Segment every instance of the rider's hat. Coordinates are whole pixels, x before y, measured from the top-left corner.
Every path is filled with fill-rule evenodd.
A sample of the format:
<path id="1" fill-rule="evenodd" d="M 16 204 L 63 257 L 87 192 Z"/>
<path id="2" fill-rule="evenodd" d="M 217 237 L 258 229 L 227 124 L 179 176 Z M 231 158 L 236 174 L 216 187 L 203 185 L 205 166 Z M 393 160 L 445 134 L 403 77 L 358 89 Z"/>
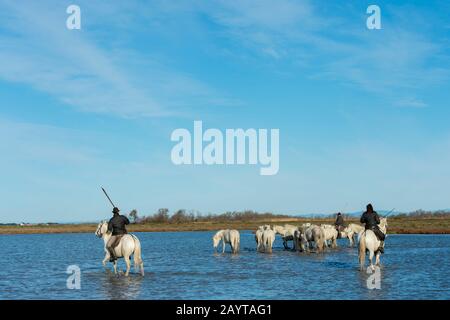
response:
<path id="1" fill-rule="evenodd" d="M 118 209 L 120 208 L 114 207 L 112 211 L 114 213 L 119 213 L 120 210 Z"/>

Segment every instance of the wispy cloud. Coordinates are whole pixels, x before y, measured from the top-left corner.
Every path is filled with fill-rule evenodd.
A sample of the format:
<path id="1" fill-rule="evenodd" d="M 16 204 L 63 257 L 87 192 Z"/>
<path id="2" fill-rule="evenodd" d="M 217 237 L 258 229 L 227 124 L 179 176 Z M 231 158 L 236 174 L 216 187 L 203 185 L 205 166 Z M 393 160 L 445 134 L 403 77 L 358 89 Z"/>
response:
<path id="1" fill-rule="evenodd" d="M 383 30 L 370 31 L 365 28 L 365 11 L 357 10 L 351 5 L 339 3 L 316 4 L 309 1 L 293 1 L 289 0 L 275 1 L 266 0 L 262 1 L 244 0 L 242 1 L 215 1 L 213 5 L 207 7 L 208 13 L 216 23 L 226 29 L 229 38 L 239 42 L 242 47 L 269 58 L 291 62 L 295 67 L 307 71 L 308 77 L 326 79 L 341 84 L 355 85 L 366 91 L 385 94 L 393 104 L 407 94 L 408 90 L 431 86 L 437 83 L 445 83 L 450 77 L 450 70 L 446 67 L 448 63 L 447 46 L 443 43 L 436 42 L 436 38 L 428 37 L 430 30 L 423 22 L 423 18 L 407 19 L 401 16 L 405 9 L 394 5 L 383 6 Z M 415 8 L 408 8 L 408 17 L 420 16 Z"/>
<path id="2" fill-rule="evenodd" d="M 173 70 L 161 63 L 150 54 L 123 47 L 114 41 L 114 34 L 102 38 L 108 25 L 100 27 L 91 21 L 89 30 L 71 31 L 65 28 L 66 15 L 65 10 L 68 3 L 51 1 L 45 3 L 29 2 L 5 1 L 0 4 L 0 9 L 3 13 L 0 25 L 0 79 L 28 84 L 34 88 L 48 93 L 64 103 L 86 112 L 110 113 L 121 116 L 164 116 L 182 113 L 182 107 L 191 108 L 211 103 L 233 104 L 233 101 L 207 85 L 187 74 Z M 87 5 L 82 7 L 82 18 L 89 21 L 89 17 L 96 16 L 98 25 L 102 20 L 103 8 L 92 6 L 90 11 L 83 12 Z M 115 11 L 117 21 L 129 21 L 129 11 Z M 106 39 L 111 39 L 110 43 L 104 44 Z M 115 5 L 108 3 L 107 9 Z"/>
<path id="3" fill-rule="evenodd" d="M 429 105 L 419 99 L 413 98 L 407 98 L 405 99 L 404 99 L 397 101 L 396 105 L 400 107 L 421 108 L 429 107 L 427 106 Z"/>

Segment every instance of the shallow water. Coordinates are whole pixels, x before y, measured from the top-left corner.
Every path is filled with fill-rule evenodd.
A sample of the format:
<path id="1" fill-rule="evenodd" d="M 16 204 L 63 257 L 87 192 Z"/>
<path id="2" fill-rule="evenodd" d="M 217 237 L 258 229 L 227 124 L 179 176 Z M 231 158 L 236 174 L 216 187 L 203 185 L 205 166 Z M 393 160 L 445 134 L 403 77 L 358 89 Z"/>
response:
<path id="1" fill-rule="evenodd" d="M 390 235 L 386 242 L 386 253 L 382 256 L 381 289 L 367 289 L 368 273 L 358 271 L 357 248 L 348 247 L 348 242 L 340 239 L 338 248 L 329 250 L 324 254 L 304 254 L 284 250 L 280 238 L 275 241 L 273 254 L 256 253 L 254 235 L 245 230 L 241 235 L 241 251 L 239 255 L 230 255 L 228 246 L 225 254 L 214 254 L 211 239 L 213 232 L 184 232 L 136 233 L 142 244 L 146 273 L 145 278 L 133 273 L 128 277 L 114 275 L 108 267 L 105 271 L 101 264 L 104 254 L 102 241 L 90 234 L 1 235 L 3 263 L 0 269 L 0 299 L 305 299 L 450 299 L 450 235 Z M 68 289 L 66 283 L 68 276 L 66 270 L 69 265 L 77 265 L 81 270 L 81 290 Z M 124 264 L 121 260 L 119 268 L 124 269 Z"/>

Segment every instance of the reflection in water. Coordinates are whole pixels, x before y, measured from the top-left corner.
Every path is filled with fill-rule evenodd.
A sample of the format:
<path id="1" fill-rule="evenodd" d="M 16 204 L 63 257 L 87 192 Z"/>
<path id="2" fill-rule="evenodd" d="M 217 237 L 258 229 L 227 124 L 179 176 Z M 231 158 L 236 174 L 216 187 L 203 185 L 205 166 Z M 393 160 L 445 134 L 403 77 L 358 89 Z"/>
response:
<path id="1" fill-rule="evenodd" d="M 101 292 L 104 296 L 104 299 L 117 300 L 123 300 L 138 299 L 140 295 L 142 283 L 144 278 L 140 275 L 136 274 L 132 274 L 128 277 L 124 276 L 123 271 L 116 275 L 113 271 L 107 269 L 105 273 L 101 277 L 100 286 Z"/>

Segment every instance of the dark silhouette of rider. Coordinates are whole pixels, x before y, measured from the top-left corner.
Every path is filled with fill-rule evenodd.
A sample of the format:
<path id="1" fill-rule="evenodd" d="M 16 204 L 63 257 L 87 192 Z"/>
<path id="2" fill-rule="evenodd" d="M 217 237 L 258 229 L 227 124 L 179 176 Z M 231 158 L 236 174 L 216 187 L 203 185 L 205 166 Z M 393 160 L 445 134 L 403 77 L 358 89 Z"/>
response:
<path id="1" fill-rule="evenodd" d="M 361 215 L 360 222 L 364 224 L 365 224 L 365 229 L 368 230 L 372 230 L 381 242 L 380 246 L 378 250 L 382 253 L 384 253 L 384 246 L 385 234 L 379 229 L 380 219 L 377 212 L 375 211 L 374 210 L 372 204 L 368 204 L 366 207 L 366 211 Z"/>
<path id="2" fill-rule="evenodd" d="M 117 259 L 115 255 L 114 249 L 119 243 L 123 235 L 127 233 L 125 225 L 127 225 L 130 223 L 127 217 L 119 214 L 120 210 L 116 207 L 114 207 L 112 213 L 113 211 L 113 216 L 110 220 L 108 224 L 108 231 L 112 232 L 112 236 L 108 241 L 106 247 L 110 254 L 110 262 L 114 262 Z"/>
<path id="3" fill-rule="evenodd" d="M 344 228 L 345 227 L 343 215 L 339 212 L 336 214 L 335 227 L 338 232 L 338 238 L 341 238 L 341 232 Z"/>

